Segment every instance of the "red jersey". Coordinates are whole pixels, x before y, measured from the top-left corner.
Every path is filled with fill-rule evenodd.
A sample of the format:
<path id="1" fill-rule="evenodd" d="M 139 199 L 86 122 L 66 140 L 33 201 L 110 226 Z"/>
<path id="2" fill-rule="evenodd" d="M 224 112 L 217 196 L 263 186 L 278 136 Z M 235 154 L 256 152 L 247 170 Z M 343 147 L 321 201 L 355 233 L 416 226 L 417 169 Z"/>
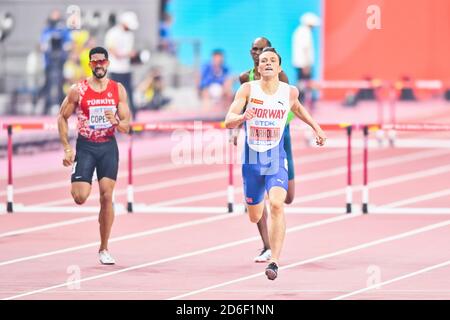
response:
<path id="1" fill-rule="evenodd" d="M 103 92 L 95 92 L 88 84 L 88 80 L 86 79 L 78 83 L 77 90 L 78 88 L 79 97 L 78 106 L 76 111 L 78 119 L 78 134 L 94 142 L 103 142 L 108 141 L 110 137 L 114 135 L 115 131 L 115 127 L 109 122 L 105 116 L 105 110 L 111 110 L 116 114 L 119 101 L 119 90 L 117 82 L 109 79 L 107 87 Z"/>

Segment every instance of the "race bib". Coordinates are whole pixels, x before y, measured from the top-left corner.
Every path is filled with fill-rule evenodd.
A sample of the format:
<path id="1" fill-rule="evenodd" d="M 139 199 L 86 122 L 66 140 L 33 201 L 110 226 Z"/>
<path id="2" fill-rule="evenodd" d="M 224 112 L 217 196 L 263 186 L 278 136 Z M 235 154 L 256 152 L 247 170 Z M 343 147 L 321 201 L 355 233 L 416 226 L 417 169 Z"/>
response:
<path id="1" fill-rule="evenodd" d="M 249 141 L 251 144 L 258 145 L 269 145 L 269 146 L 277 143 L 280 138 L 280 128 L 276 127 L 262 127 L 250 126 L 250 130 Z"/>
<path id="2" fill-rule="evenodd" d="M 98 107 L 90 107 L 89 110 L 89 127 L 96 130 L 101 129 L 106 129 L 112 127 L 112 126 L 111 122 L 107 119 L 105 115 L 105 111 L 110 110 L 114 113 L 116 113 L 116 109 L 117 110 L 115 106 L 100 106 Z"/>

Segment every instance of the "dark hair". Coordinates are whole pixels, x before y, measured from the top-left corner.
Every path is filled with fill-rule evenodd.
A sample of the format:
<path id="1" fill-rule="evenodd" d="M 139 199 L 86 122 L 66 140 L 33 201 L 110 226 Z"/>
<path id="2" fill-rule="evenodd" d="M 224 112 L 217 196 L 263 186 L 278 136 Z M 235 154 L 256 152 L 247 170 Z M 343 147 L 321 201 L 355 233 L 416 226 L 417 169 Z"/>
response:
<path id="1" fill-rule="evenodd" d="M 106 49 L 102 47 L 93 47 L 89 52 L 89 60 L 91 60 L 92 55 L 97 54 L 104 54 L 106 59 L 108 59 L 108 53 Z"/>
<path id="2" fill-rule="evenodd" d="M 224 53 L 223 49 L 217 48 L 218 49 L 214 49 L 212 52 L 212 55 L 222 55 L 223 57 Z"/>
<path id="3" fill-rule="evenodd" d="M 272 52 L 276 54 L 278 56 L 279 60 L 279 64 L 281 67 L 281 57 L 278 53 L 275 48 L 271 47 L 267 47 L 263 49 L 262 52 L 262 53 L 267 52 Z"/>

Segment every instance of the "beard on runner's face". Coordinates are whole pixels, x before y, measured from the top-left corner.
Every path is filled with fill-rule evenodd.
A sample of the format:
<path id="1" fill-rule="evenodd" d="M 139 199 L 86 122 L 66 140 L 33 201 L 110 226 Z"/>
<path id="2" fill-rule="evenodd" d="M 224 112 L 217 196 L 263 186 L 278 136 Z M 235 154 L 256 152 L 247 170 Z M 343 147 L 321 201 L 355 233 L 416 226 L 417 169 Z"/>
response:
<path id="1" fill-rule="evenodd" d="M 94 71 L 93 69 L 93 74 L 97 79 L 101 79 L 105 77 L 107 73 L 107 70 L 105 68 L 101 67 L 95 67 Z"/>

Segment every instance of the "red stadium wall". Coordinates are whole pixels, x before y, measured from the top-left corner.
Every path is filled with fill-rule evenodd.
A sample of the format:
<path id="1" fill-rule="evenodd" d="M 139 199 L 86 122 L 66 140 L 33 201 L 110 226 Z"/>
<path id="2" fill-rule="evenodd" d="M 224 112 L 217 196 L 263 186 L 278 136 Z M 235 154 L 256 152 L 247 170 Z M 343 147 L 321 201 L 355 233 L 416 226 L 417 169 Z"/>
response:
<path id="1" fill-rule="evenodd" d="M 337 80 L 346 79 L 350 80 L 361 79 L 367 76 L 380 79 L 397 80 L 406 75 L 414 79 L 435 79 L 450 80 L 450 0 L 324 0 L 325 7 L 324 18 L 323 78 L 327 80 Z M 370 30 L 365 26 L 370 15 L 366 11 L 370 5 L 378 5 L 381 10 L 381 29 Z M 337 92 L 329 92 L 326 96 L 336 96 Z"/>

